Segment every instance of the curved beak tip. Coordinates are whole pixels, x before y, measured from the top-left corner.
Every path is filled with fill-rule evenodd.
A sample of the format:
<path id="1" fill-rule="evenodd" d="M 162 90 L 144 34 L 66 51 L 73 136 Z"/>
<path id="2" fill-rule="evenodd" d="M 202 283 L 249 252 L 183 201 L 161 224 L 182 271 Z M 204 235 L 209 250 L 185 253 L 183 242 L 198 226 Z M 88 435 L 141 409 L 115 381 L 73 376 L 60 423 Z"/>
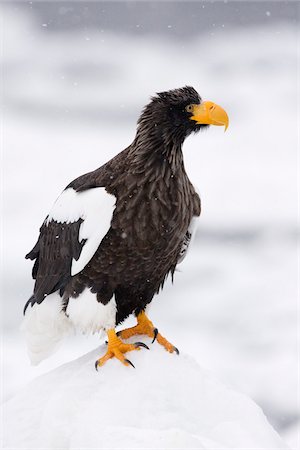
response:
<path id="1" fill-rule="evenodd" d="M 220 126 L 224 126 L 226 131 L 229 125 L 229 119 L 227 114 L 225 110 L 220 106 L 210 101 L 205 101 L 199 105 L 195 105 L 192 118 L 191 119 L 196 121 L 199 124 L 206 124 Z"/>

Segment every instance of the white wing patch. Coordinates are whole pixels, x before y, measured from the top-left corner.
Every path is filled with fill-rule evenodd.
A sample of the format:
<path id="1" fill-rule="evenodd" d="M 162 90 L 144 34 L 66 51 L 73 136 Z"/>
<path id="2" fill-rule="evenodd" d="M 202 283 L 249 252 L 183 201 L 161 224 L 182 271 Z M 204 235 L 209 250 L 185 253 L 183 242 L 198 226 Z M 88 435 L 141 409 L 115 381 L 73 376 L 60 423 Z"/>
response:
<path id="1" fill-rule="evenodd" d="M 198 225 L 199 216 L 193 216 L 190 223 L 185 237 L 182 245 L 177 263 L 178 264 L 179 264 L 183 261 L 187 254 L 189 249 L 190 248 L 196 234 L 197 227 Z M 200 193 L 198 189 L 197 189 L 194 184 L 194 188 L 200 199 Z"/>
<path id="2" fill-rule="evenodd" d="M 66 189 L 58 198 L 55 203 L 46 220 L 46 225 L 52 220 L 61 223 L 71 223 L 82 219 L 83 221 L 80 227 L 79 234 L 79 242 L 86 240 L 78 260 L 73 259 L 71 270 L 71 275 L 74 276 L 83 269 L 93 256 L 104 237 L 108 232 L 113 214 L 116 198 L 107 192 L 104 187 L 97 187 L 81 192 L 77 192 L 72 188 Z"/>
<path id="3" fill-rule="evenodd" d="M 178 264 L 179 264 L 184 260 L 193 241 L 195 236 L 198 223 L 199 216 L 193 216 L 189 225 L 187 233 L 185 237 L 182 245 L 177 263 Z"/>

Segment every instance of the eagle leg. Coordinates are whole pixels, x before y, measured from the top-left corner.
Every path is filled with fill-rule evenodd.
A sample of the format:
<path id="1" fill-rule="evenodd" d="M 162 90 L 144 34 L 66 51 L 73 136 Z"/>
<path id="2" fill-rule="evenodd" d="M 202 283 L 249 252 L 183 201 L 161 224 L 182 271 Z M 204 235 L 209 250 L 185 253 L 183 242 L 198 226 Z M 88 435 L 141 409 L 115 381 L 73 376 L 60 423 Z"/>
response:
<path id="1" fill-rule="evenodd" d="M 140 350 L 141 347 L 148 349 L 150 348 L 147 345 L 141 342 L 137 342 L 133 344 L 128 344 L 123 342 L 117 335 L 114 329 L 110 329 L 107 331 L 108 339 L 108 346 L 106 354 L 95 362 L 95 367 L 97 371 L 99 366 L 104 366 L 105 362 L 114 357 L 120 360 L 124 365 L 129 366 L 130 364 L 133 368 L 134 366 L 131 361 L 125 358 L 124 354 L 129 351 L 136 350 Z"/>
<path id="2" fill-rule="evenodd" d="M 122 330 L 116 334 L 123 339 L 127 339 L 135 335 L 146 335 L 153 339 L 152 343 L 156 340 L 161 345 L 170 353 L 176 352 L 178 355 L 179 353 L 178 349 L 173 345 L 165 338 L 161 335 L 147 316 L 144 311 L 143 311 L 138 314 L 137 319 L 137 325 L 133 327 Z"/>

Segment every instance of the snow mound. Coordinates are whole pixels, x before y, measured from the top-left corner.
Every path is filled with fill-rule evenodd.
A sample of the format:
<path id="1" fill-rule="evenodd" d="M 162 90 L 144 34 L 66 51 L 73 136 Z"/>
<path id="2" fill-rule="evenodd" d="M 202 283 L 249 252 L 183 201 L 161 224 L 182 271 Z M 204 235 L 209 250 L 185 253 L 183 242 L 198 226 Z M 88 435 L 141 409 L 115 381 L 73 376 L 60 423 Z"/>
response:
<path id="1" fill-rule="evenodd" d="M 168 354 L 156 343 L 151 346 L 150 351 L 144 350 L 131 352 L 129 357 L 137 369 L 123 366 L 116 360 L 111 360 L 96 373 L 94 366 L 95 360 L 105 352 L 105 346 L 101 347 L 36 379 L 3 406 L 3 448 L 73 449 L 84 448 L 111 449 L 233 449 L 284 449 L 288 448 L 269 424 L 261 410 L 252 400 L 219 383 L 210 373 L 198 366 L 192 358 L 185 355 Z"/>

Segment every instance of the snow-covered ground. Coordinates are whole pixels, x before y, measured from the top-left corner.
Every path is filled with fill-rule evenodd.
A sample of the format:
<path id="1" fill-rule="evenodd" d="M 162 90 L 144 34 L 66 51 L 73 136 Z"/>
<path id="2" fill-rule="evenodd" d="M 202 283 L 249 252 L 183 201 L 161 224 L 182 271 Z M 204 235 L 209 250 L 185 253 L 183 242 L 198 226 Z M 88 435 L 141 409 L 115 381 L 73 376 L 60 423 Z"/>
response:
<path id="1" fill-rule="evenodd" d="M 202 96 L 223 106 L 230 116 L 230 127 L 226 133 L 216 127 L 188 139 L 184 148 L 187 171 L 201 192 L 203 212 L 194 248 L 176 275 L 174 287 L 169 283 L 153 303 L 151 317 L 160 330 L 183 351 L 194 356 L 201 365 L 210 368 L 219 378 L 249 395 L 260 405 L 275 428 L 297 449 L 296 430 L 299 417 L 296 346 L 297 334 L 297 122 L 297 30 L 283 22 L 265 28 L 223 29 L 188 40 L 169 41 L 157 36 L 141 36 L 138 40 L 128 36 L 87 30 L 65 33 L 51 33 L 41 24 L 32 23 L 30 18 L 15 13 L 12 9 L 5 12 L 2 35 L 4 51 L 1 57 L 4 92 L 3 134 L 2 139 L 4 258 L 2 282 L 3 376 L 3 396 L 7 399 L 34 377 L 95 347 L 98 337 L 78 337 L 68 341 L 58 354 L 38 368 L 30 368 L 18 330 L 23 305 L 31 293 L 30 264 L 23 259 L 34 243 L 41 223 L 61 189 L 75 177 L 99 166 L 131 142 L 138 113 L 154 92 L 189 84 L 194 86 Z"/>
<path id="2" fill-rule="evenodd" d="M 209 372 L 199 367 L 192 358 L 183 355 L 179 358 L 176 354 L 170 355 L 155 342 L 150 351 L 131 352 L 130 357 L 136 366 L 136 370 L 121 365 L 119 361 L 111 361 L 98 371 L 92 370 L 94 362 L 105 350 L 104 346 L 35 380 L 4 406 L 3 448 L 24 449 L 81 449 L 207 449 L 216 450 L 239 449 L 276 450 L 288 448 L 268 423 L 262 412 L 251 400 L 216 381 Z"/>

